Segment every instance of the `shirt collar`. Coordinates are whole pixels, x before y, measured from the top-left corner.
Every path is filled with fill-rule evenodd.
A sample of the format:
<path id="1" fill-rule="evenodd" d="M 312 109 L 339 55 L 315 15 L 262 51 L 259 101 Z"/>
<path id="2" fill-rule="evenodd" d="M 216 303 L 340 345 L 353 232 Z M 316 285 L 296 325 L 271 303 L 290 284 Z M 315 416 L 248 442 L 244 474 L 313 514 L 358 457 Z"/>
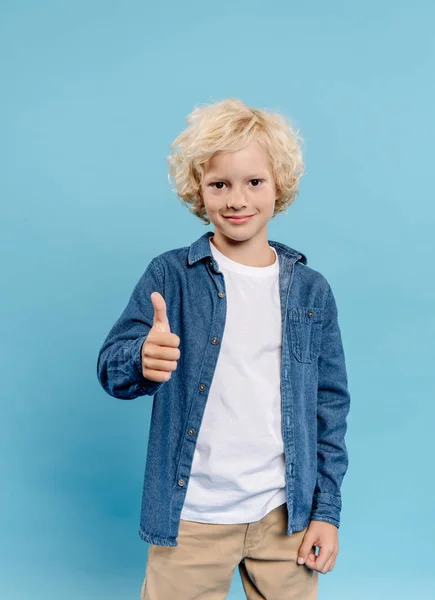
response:
<path id="1" fill-rule="evenodd" d="M 208 231 L 190 245 L 188 255 L 188 264 L 191 265 L 198 261 L 208 257 L 212 257 L 212 251 L 211 253 L 209 238 L 215 234 L 211 231 Z M 278 255 L 282 254 L 293 260 L 298 261 L 306 265 L 308 260 L 304 254 L 282 243 L 271 240 L 267 240 L 269 244 L 274 247 Z"/>

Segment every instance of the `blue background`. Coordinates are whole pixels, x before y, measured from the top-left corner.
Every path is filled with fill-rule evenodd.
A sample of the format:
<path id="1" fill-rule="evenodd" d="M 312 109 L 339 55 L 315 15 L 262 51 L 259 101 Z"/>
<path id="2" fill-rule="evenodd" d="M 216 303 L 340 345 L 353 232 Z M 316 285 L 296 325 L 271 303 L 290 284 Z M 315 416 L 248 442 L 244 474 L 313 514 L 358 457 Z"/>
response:
<path id="1" fill-rule="evenodd" d="M 434 133 L 435 7 L 430 1 L 300 2 L 163 2 L 159 5 L 135 1 L 15 2 L 0 4 L 0 107 L 1 379 L 0 598 L 17 599 L 139 599 L 148 547 L 137 534 L 152 399 L 146 396 L 130 402 L 111 398 L 100 388 L 96 376 L 97 351 L 152 257 L 168 249 L 188 245 L 208 229 L 180 203 L 167 180 L 166 158 L 170 143 L 186 125 L 186 117 L 197 104 L 236 96 L 251 106 L 284 112 L 301 131 L 307 168 L 296 203 L 269 225 L 269 237 L 305 252 L 310 266 L 326 275 L 335 292 L 346 355 L 352 403 L 347 440 L 351 464 L 344 481 L 339 555 L 333 572 L 319 576 L 319 600 L 379 600 L 435 597 L 432 545 L 434 538 L 433 426 L 435 415 L 433 372 L 435 328 L 433 150 Z M 245 599 L 236 570 L 229 599 Z"/>

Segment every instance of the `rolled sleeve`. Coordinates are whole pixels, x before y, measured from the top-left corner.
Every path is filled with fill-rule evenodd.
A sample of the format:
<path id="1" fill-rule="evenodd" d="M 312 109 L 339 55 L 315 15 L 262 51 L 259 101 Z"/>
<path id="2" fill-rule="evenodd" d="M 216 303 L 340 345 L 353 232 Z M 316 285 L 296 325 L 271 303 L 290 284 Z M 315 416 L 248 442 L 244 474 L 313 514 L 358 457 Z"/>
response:
<path id="1" fill-rule="evenodd" d="M 142 375 L 141 348 L 153 324 L 154 310 L 150 295 L 156 290 L 163 295 L 163 285 L 154 261 L 152 261 L 136 285 L 125 309 L 108 334 L 99 352 L 97 363 L 97 377 L 102 387 L 109 395 L 123 399 L 132 399 L 142 395 L 154 395 L 166 382 L 153 382 Z"/>

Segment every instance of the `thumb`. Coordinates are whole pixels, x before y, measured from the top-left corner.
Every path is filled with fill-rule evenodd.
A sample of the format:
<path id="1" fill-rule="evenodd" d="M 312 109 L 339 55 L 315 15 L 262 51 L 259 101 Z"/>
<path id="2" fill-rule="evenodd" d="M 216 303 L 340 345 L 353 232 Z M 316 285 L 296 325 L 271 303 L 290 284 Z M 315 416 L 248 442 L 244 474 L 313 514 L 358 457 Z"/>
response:
<path id="1" fill-rule="evenodd" d="M 298 558 L 297 560 L 298 564 L 302 564 L 306 563 L 310 553 L 315 553 L 313 552 L 314 538 L 310 535 L 306 534 L 300 547 L 298 553 Z"/>
<path id="2" fill-rule="evenodd" d="M 157 330 L 163 332 L 170 332 L 170 328 L 169 323 L 166 312 L 166 304 L 164 299 L 162 295 L 158 292 L 153 292 L 151 295 L 151 299 L 154 309 L 154 314 L 153 327 L 156 327 Z"/>

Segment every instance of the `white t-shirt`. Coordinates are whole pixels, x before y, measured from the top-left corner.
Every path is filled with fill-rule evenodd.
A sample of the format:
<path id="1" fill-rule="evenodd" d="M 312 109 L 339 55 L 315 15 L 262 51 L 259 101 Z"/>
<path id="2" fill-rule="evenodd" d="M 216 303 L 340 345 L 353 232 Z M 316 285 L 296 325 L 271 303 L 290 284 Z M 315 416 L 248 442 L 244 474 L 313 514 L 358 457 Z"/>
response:
<path id="1" fill-rule="evenodd" d="M 282 331 L 279 286 L 279 262 L 275 248 L 276 263 L 265 267 L 246 266 L 232 260 L 221 253 L 210 240 L 211 251 L 224 275 L 227 303 L 226 323 L 215 373 L 211 385 L 197 441 L 181 519 L 207 523 L 231 524 L 257 521 L 278 506 L 286 502 L 284 449 L 281 420 L 281 365 Z"/>

